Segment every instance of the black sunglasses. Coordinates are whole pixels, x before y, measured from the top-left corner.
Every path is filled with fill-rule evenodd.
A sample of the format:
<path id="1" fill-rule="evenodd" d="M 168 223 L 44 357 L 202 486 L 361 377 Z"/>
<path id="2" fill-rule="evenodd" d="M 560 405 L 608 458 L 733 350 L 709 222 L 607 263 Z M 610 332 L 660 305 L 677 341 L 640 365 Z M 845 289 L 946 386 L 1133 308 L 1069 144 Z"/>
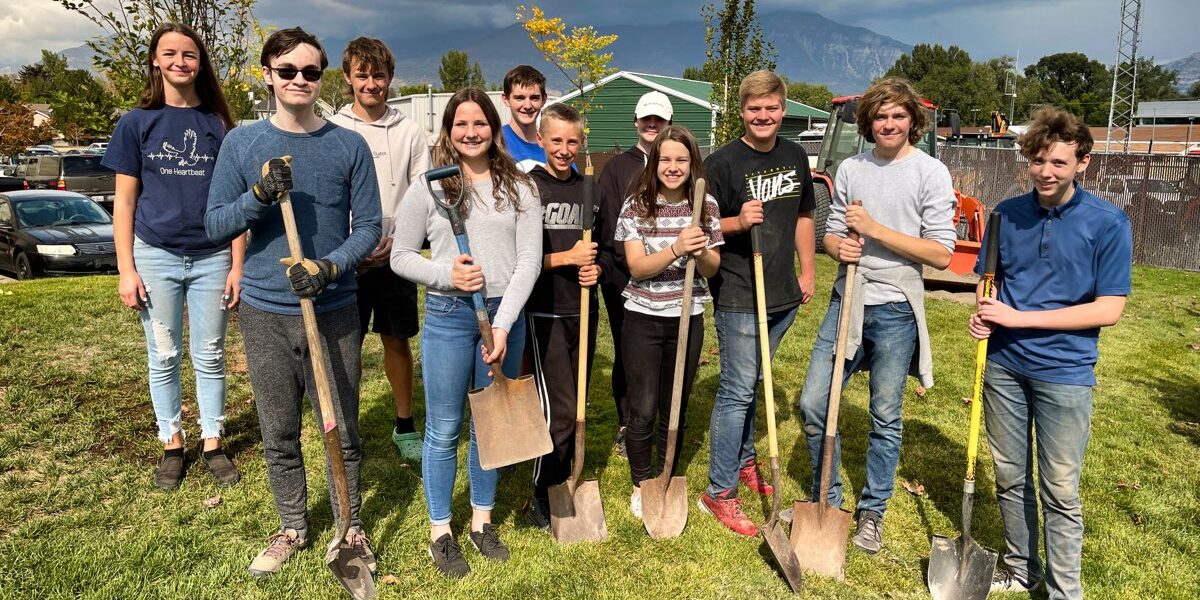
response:
<path id="1" fill-rule="evenodd" d="M 323 70 L 319 69 L 299 69 L 288 67 L 267 67 L 276 73 L 283 81 L 290 81 L 294 79 L 299 72 L 307 82 L 318 82 L 322 77 Z"/>

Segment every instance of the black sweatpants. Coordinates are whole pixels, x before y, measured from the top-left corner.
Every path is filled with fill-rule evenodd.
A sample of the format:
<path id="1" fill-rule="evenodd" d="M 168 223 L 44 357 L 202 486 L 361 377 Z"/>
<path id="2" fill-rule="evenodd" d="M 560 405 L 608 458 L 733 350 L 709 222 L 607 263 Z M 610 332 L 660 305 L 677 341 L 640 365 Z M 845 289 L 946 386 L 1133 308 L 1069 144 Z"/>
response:
<path id="1" fill-rule="evenodd" d="M 622 289 L 612 285 L 601 284 L 601 289 L 608 318 L 610 332 L 612 336 L 614 352 L 611 380 L 611 389 L 618 416 L 618 425 L 623 427 L 627 425 L 629 410 L 628 406 L 627 385 L 623 356 L 622 332 L 625 312 Z"/>
<path id="2" fill-rule="evenodd" d="M 665 462 L 665 447 L 669 424 L 679 323 L 679 317 L 656 317 L 633 311 L 626 311 L 623 331 L 624 357 L 628 386 L 629 412 L 626 434 L 626 445 L 633 485 L 640 485 L 641 481 L 658 476 Z M 688 401 L 698 364 L 704 337 L 703 314 L 691 317 L 685 362 L 675 459 L 677 465 L 683 442 Z M 651 449 L 655 441 L 657 462 L 651 470 Z"/>
<path id="3" fill-rule="evenodd" d="M 526 315 L 527 331 L 526 348 L 532 360 L 533 374 L 554 447 L 549 454 L 535 459 L 533 467 L 534 497 L 547 499 L 549 486 L 561 484 L 569 477 L 575 448 L 575 423 L 576 419 L 580 320 L 579 316 L 553 317 Z M 588 346 L 588 380 L 590 381 L 590 366 L 594 357 L 598 313 L 591 313 Z"/>
<path id="4" fill-rule="evenodd" d="M 307 486 L 300 439 L 303 399 L 306 392 L 320 432 L 321 415 L 302 317 L 298 315 L 281 315 L 262 311 L 244 303 L 239 308 L 239 321 L 244 344 L 248 373 L 258 414 L 270 486 L 282 527 L 296 529 L 304 537 L 307 527 Z M 317 314 L 317 323 L 326 356 L 350 499 L 351 525 L 361 526 L 359 482 L 362 448 L 358 431 L 360 338 L 358 311 L 355 305 L 330 312 Z M 331 470 L 325 460 L 332 512 L 336 520 L 338 510 Z"/>

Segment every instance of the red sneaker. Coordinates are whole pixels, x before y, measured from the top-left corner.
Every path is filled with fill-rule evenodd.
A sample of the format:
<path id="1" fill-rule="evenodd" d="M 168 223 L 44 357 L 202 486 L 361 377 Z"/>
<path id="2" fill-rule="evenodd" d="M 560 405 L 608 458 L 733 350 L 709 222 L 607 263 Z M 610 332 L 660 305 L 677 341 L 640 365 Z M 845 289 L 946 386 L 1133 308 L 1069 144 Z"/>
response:
<path id="1" fill-rule="evenodd" d="M 774 492 L 773 488 L 762 475 L 758 468 L 758 463 L 754 460 L 739 469 L 739 481 L 746 485 L 750 490 L 760 495 L 769 496 Z"/>
<path id="2" fill-rule="evenodd" d="M 742 511 L 740 498 L 727 498 L 734 490 L 730 490 L 715 498 L 706 493 L 701 494 L 696 505 L 704 512 L 713 515 L 721 524 L 738 534 L 749 537 L 758 536 L 758 528 Z"/>

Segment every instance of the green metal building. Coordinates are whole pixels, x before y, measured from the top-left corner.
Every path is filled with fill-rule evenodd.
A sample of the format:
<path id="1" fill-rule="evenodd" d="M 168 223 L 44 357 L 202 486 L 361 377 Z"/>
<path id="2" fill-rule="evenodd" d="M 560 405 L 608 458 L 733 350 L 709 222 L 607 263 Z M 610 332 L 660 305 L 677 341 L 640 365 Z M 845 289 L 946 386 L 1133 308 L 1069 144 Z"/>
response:
<path id="1" fill-rule="evenodd" d="M 604 78 L 594 86 L 585 86 L 584 91 L 590 95 L 594 87 L 598 87 L 589 115 L 589 145 L 592 152 L 605 152 L 613 149 L 615 145 L 625 150 L 636 143 L 637 137 L 633 122 L 635 105 L 642 95 L 655 89 L 670 97 L 674 114 L 673 122 L 687 127 L 693 131 L 701 148 L 707 152 L 712 150 L 713 142 L 712 131 L 719 108 L 709 102 L 712 86 L 709 82 L 626 71 L 620 71 Z M 811 128 L 813 124 L 827 122 L 828 112 L 788 99 L 784 121 L 779 135 L 797 141 L 801 133 Z M 572 102 L 580 95 L 578 90 L 553 100 L 549 103 Z"/>

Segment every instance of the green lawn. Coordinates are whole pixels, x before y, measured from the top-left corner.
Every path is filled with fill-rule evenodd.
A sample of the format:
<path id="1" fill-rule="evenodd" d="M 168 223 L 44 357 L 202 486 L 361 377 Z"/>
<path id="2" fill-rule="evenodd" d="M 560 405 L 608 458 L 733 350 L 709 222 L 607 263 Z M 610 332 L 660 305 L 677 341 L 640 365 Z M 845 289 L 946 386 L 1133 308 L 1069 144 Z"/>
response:
<path id="1" fill-rule="evenodd" d="M 309 466 L 313 548 L 298 554 L 279 576 L 255 582 L 245 569 L 277 524 L 258 442 L 258 428 L 235 322 L 230 332 L 227 443 L 245 477 L 231 489 L 218 489 L 201 466 L 193 466 L 179 492 L 161 493 L 150 482 L 160 451 L 147 392 L 144 340 L 135 314 L 118 303 L 115 276 L 0 285 L 0 598 L 329 598 L 341 591 L 321 561 L 331 532 L 320 439 L 310 419 L 303 439 Z M 616 418 L 607 386 L 612 351 L 606 332 L 600 342 L 590 406 L 586 477 L 599 477 L 610 534 L 607 542 L 564 548 L 522 522 L 518 509 L 530 490 L 530 467 L 524 464 L 502 475 L 495 517 L 514 557 L 507 565 L 488 565 L 471 549 L 466 554 L 474 572 L 461 582 L 439 578 L 426 555 L 427 523 L 418 470 L 400 464 L 388 435 L 392 413 L 377 337 L 368 342 L 361 420 L 366 449 L 363 516 L 379 557 L 380 576 L 392 575 L 394 583 L 380 582 L 380 597 L 524 598 L 528 597 L 683 598 L 788 597 L 790 590 L 768 563 L 763 543 L 727 532 L 691 504 L 690 522 L 680 538 L 653 542 L 628 511 L 628 463 L 610 453 Z M 1200 598 L 1200 351 L 1200 278 L 1200 274 L 1137 267 L 1133 296 L 1123 321 L 1103 334 L 1091 441 L 1082 477 L 1086 520 L 1083 578 L 1090 598 Z M 928 493 L 916 498 L 898 487 L 886 520 L 885 549 L 874 557 L 850 549 L 845 582 L 808 576 L 806 598 L 925 598 L 924 572 L 931 533 L 957 535 L 973 353 L 964 325 L 970 307 L 934 299 L 927 308 L 935 352 L 937 386 L 920 398 L 910 382 L 898 481 L 919 481 Z M 775 375 L 787 499 L 804 498 L 810 467 L 793 404 L 798 397 L 816 328 L 829 296 L 826 288 L 804 308 L 776 356 Z M 708 326 L 705 359 L 693 394 L 683 462 L 693 500 L 707 485 L 708 421 L 718 376 L 715 332 Z M 862 487 L 867 424 L 865 376 L 857 375 L 846 391 L 842 415 L 847 491 Z M 990 455 L 982 451 L 973 532 L 988 547 L 1003 547 L 1000 519 L 992 490 Z M 186 420 L 193 442 L 198 433 L 190 369 L 185 369 Z M 470 518 L 462 468 L 454 504 L 456 530 Z M 819 256 L 818 280 L 824 289 L 832 278 L 833 262 Z M 768 506 L 744 492 L 751 517 L 760 521 Z M 218 494 L 223 502 L 207 509 L 202 501 Z"/>

